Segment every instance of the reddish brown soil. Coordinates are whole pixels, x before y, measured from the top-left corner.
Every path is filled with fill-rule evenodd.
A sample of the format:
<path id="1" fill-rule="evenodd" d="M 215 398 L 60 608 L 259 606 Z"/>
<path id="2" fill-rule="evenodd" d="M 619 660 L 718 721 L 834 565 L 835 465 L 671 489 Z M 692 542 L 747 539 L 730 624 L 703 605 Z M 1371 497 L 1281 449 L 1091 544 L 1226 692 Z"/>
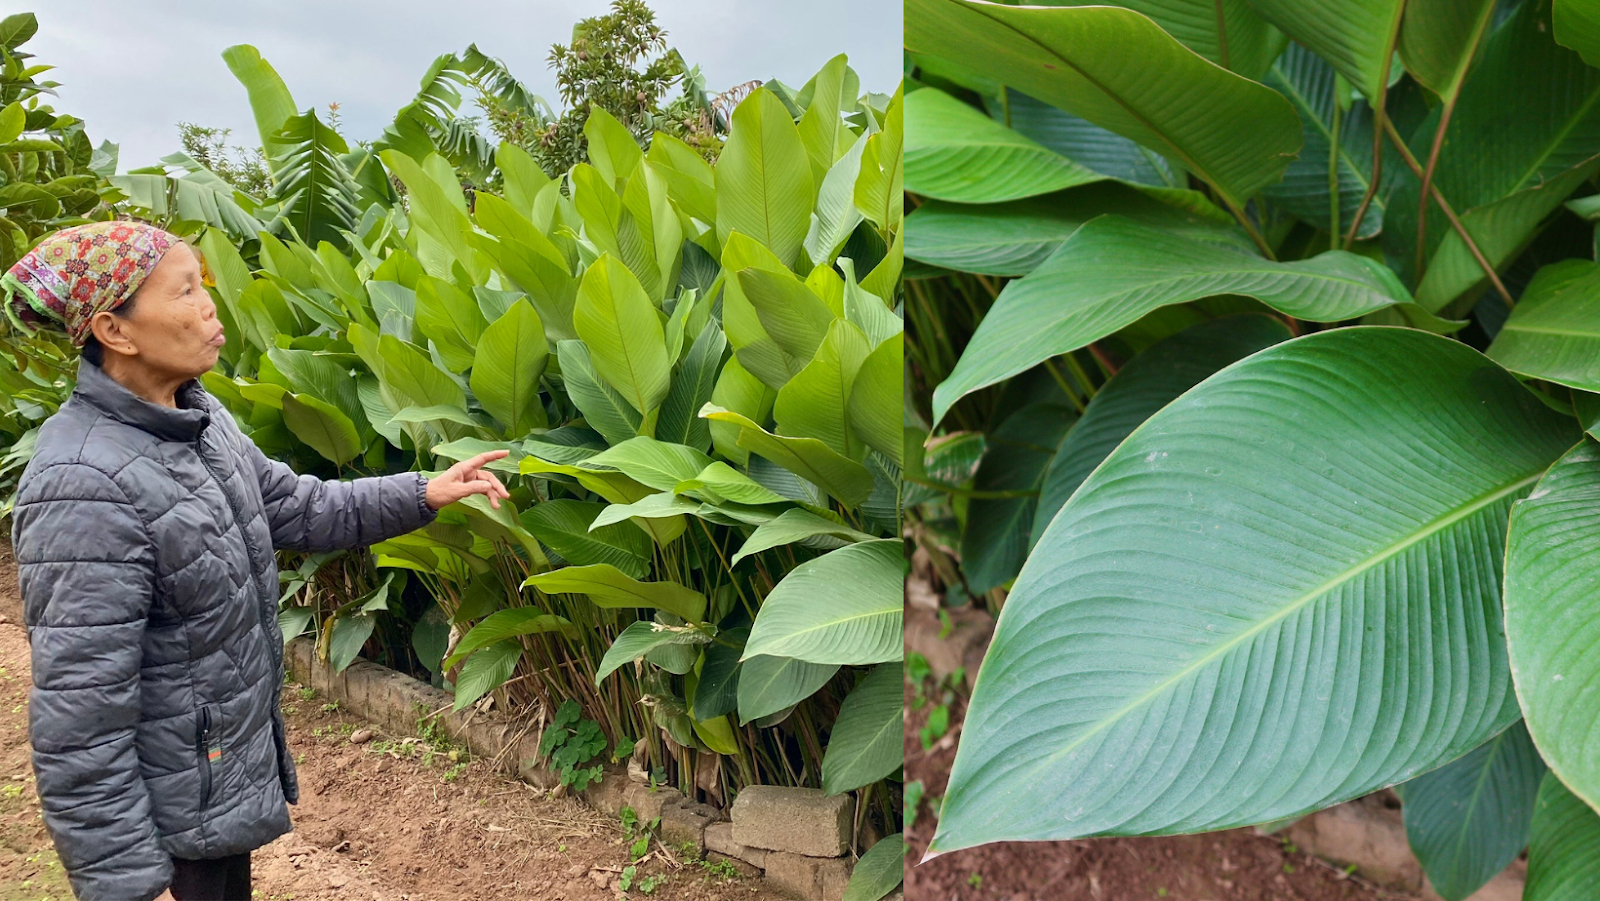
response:
<path id="1" fill-rule="evenodd" d="M 958 694 L 950 705 L 950 731 L 925 752 L 919 736 L 931 705 L 916 706 L 912 685 L 905 692 L 908 709 L 905 745 L 907 780 L 922 780 L 927 794 L 913 828 L 908 831 L 906 901 L 1158 901 L 1391 901 L 1410 897 L 1380 890 L 1276 838 L 1245 829 L 1191 836 L 1028 843 L 1000 843 L 943 855 L 917 866 L 935 830 L 938 798 L 942 798 L 959 735 L 966 700 Z M 908 611 L 908 617 L 931 616 L 924 611 Z"/>
<path id="2" fill-rule="evenodd" d="M 292 810 L 296 830 L 257 852 L 253 860 L 258 901 L 482 901 L 486 900 L 591 901 L 646 897 L 637 887 L 625 895 L 617 889 L 617 880 L 629 860 L 628 843 L 619 824 L 572 800 L 548 800 L 523 783 L 503 777 L 482 760 L 451 760 L 449 749 L 378 732 L 372 742 L 352 745 L 349 735 L 369 725 L 289 685 L 284 696 L 291 747 L 298 761 L 302 799 Z M 72 897 L 39 816 L 27 743 L 28 647 L 23 629 L 9 544 L 0 540 L 0 901 L 69 901 Z M 759 881 L 717 874 L 657 844 L 636 875 L 667 877 L 651 895 L 675 901 L 777 901 Z"/>

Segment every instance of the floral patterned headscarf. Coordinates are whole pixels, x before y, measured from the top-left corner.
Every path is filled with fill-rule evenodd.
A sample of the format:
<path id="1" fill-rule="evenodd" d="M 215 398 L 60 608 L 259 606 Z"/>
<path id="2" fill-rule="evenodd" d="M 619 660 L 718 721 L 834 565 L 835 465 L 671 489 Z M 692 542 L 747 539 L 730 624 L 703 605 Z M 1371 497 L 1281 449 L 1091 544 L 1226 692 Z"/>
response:
<path id="1" fill-rule="evenodd" d="M 127 221 L 105 221 L 68 228 L 47 237 L 0 277 L 0 292 L 8 296 L 4 305 L 6 318 L 23 333 L 31 335 L 40 327 L 53 325 L 65 331 L 75 345 L 82 346 L 91 334 L 90 321 L 96 313 L 118 309 L 132 296 L 166 252 L 182 239 L 149 224 Z"/>

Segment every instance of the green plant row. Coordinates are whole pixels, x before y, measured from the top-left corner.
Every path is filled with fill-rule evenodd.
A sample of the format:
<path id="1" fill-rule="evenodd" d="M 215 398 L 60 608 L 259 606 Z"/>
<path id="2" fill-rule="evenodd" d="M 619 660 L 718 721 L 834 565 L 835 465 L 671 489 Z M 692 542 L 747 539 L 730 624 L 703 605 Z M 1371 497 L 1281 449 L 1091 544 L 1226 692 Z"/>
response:
<path id="1" fill-rule="evenodd" d="M 973 0 L 909 0 L 906 21 L 908 371 L 917 424 L 907 430 L 908 532 L 953 604 L 968 599 L 999 610 L 997 629 L 974 690 L 932 851 L 949 851 L 994 841 L 1188 833 L 1292 819 L 1393 785 L 1402 795 L 1410 843 L 1441 896 L 1465 899 L 1528 847 L 1530 901 L 1589 898 L 1599 881 L 1600 731 L 1600 555 L 1600 445 L 1589 435 L 1600 409 L 1600 279 L 1593 223 L 1600 158 L 1600 35 L 1590 5 L 1570 0 L 1259 0 L 1230 4 L 1162 0 L 1093 7 L 1020 7 Z"/>
<path id="2" fill-rule="evenodd" d="M 663 132 L 637 133 L 599 104 L 581 116 L 586 160 L 548 175 L 534 154 L 509 139 L 478 153 L 457 115 L 464 86 L 541 111 L 500 66 L 475 51 L 441 58 L 380 141 L 355 148 L 313 110 L 299 111 L 283 80 L 253 48 L 239 45 L 223 55 L 249 94 L 272 187 L 268 198 L 250 196 L 188 156 L 169 157 L 161 169 L 108 176 L 97 197 L 189 236 L 202 255 L 230 341 L 206 383 L 261 449 L 306 471 L 342 476 L 442 467 L 492 448 L 510 451 L 496 466 L 512 494 L 497 510 L 475 499 L 444 510 L 433 525 L 360 554 L 313 555 L 285 561 L 280 621 L 286 639 L 313 630 L 319 655 L 341 669 L 365 651 L 418 662 L 455 691 L 456 706 L 542 703 L 552 739 L 543 751 L 579 790 L 607 759 L 638 761 L 657 779 L 723 798 L 749 783 L 798 784 L 860 794 L 864 825 L 882 834 L 898 817 L 902 565 L 899 526 L 902 400 L 900 95 L 865 94 L 841 55 L 798 90 L 773 82 L 730 105 L 712 154 Z M 6 348 L 34 364 L 3 375 L 37 382 L 38 399 L 13 396 L 11 456 L 26 460 L 26 432 L 70 391 L 72 355 L 62 346 L 8 338 Z"/>

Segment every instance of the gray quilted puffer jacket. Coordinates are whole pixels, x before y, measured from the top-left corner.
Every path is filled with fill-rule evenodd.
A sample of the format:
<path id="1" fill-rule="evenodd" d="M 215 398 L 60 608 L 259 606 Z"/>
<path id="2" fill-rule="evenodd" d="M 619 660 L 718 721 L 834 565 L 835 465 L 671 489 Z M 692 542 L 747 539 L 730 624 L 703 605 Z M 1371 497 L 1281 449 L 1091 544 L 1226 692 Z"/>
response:
<path id="1" fill-rule="evenodd" d="M 343 482 L 296 475 L 282 463 L 269 460 L 240 432 L 226 410 L 194 381 L 179 391 L 179 410 L 146 403 L 85 361 L 73 397 L 41 428 L 34 455 L 21 480 L 14 512 L 14 540 L 31 649 L 30 739 L 43 817 L 77 896 L 84 901 L 150 901 L 169 886 L 173 857 L 207 860 L 256 849 L 292 828 L 287 808 L 299 796 L 279 706 L 284 654 L 275 612 L 278 588 L 273 548 L 323 551 L 369 544 L 420 528 L 434 517 L 424 502 L 426 480 L 414 473 Z"/>

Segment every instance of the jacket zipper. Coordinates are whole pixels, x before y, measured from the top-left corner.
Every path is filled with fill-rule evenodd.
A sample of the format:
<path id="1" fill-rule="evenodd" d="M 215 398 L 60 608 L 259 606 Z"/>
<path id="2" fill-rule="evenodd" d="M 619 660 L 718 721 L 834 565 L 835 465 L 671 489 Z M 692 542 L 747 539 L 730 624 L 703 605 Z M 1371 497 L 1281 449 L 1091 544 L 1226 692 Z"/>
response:
<path id="1" fill-rule="evenodd" d="M 271 624 L 265 619 L 260 589 L 255 575 L 256 549 L 248 534 L 247 524 L 244 520 L 240 509 L 226 488 L 221 477 L 204 453 L 203 439 L 197 439 L 194 445 L 196 453 L 211 478 L 216 484 L 231 512 L 246 548 L 248 559 L 247 575 L 250 583 L 255 604 L 258 610 L 258 621 L 264 632 L 271 636 L 273 632 Z"/>
<path id="2" fill-rule="evenodd" d="M 210 756 L 210 736 L 212 721 L 210 705 L 204 705 L 199 709 L 195 743 L 199 764 L 199 771 L 201 783 L 200 800 L 200 807 L 203 812 L 208 805 L 212 794 L 213 774 Z"/>
<path id="3" fill-rule="evenodd" d="M 256 552 L 240 509 L 227 489 L 220 475 L 205 454 L 203 431 L 194 442 L 195 451 L 211 479 L 217 486 L 234 517 L 249 558 L 247 575 L 251 585 L 253 598 L 258 611 L 258 624 L 261 628 L 269 659 L 279 660 L 281 669 L 281 658 L 273 646 L 276 641 L 281 649 L 281 634 L 277 628 L 275 607 L 271 614 L 265 609 L 259 584 L 255 576 Z M 281 713 L 274 704 L 270 720 L 276 745 L 281 753 L 285 746 Z M 209 759 L 203 767 L 205 796 L 209 799 L 210 787 Z M 287 796 L 291 787 L 286 783 L 284 787 Z"/>

